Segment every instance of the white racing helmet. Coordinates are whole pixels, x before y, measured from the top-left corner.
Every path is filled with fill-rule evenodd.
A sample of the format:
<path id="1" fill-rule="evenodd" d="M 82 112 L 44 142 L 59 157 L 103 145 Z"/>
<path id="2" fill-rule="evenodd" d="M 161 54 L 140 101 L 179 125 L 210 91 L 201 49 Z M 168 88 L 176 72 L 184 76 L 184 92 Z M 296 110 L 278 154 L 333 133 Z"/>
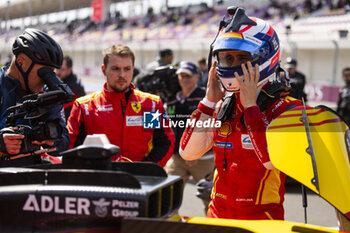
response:
<path id="1" fill-rule="evenodd" d="M 272 27 L 268 23 L 261 19 L 252 17 L 248 17 L 245 13 L 244 9 L 235 7 L 228 7 L 228 13 L 230 16 L 229 20 L 225 21 L 212 45 L 212 54 L 217 63 L 217 74 L 224 88 L 228 91 L 235 92 L 239 91 L 239 86 L 234 74 L 236 72 L 241 76 L 243 72 L 240 65 L 232 67 L 229 58 L 219 56 L 219 53 L 223 51 L 244 51 L 250 54 L 250 56 L 247 60 L 251 61 L 252 65 L 258 64 L 260 73 L 259 85 L 272 74 L 275 73 L 279 63 L 280 55 L 280 46 L 277 34 Z"/>

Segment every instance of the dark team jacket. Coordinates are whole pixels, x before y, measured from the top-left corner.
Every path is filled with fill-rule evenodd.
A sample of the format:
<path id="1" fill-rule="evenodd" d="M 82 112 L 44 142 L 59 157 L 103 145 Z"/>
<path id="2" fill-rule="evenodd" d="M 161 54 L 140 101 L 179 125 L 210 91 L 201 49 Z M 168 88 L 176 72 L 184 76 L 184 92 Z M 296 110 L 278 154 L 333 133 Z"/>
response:
<path id="1" fill-rule="evenodd" d="M 73 101 L 72 101 L 68 103 L 64 104 L 64 110 L 66 119 L 67 121 L 70 114 L 74 100 L 80 97 L 83 96 L 85 96 L 85 90 L 83 86 L 80 81 L 75 74 L 72 73 L 64 79 L 63 82 L 68 85 L 75 95 L 75 97 Z"/>
<path id="2" fill-rule="evenodd" d="M 307 100 L 307 95 L 304 91 L 306 80 L 305 75 L 299 72 L 297 72 L 293 75 L 290 75 L 290 83 L 292 88 L 290 94 L 290 96 L 300 100 L 304 99 L 305 103 Z"/>
<path id="3" fill-rule="evenodd" d="M 337 111 L 342 117 L 347 124 L 348 125 L 350 125 L 350 85 L 346 86 L 345 86 L 340 90 L 339 95 L 339 97 L 337 105 Z"/>

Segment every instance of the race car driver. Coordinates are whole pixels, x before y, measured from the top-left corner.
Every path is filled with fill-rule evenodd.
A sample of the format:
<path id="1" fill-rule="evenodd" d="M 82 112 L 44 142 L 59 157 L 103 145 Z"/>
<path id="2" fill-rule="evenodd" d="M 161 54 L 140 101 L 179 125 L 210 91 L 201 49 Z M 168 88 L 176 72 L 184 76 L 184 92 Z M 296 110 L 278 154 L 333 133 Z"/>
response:
<path id="1" fill-rule="evenodd" d="M 278 36 L 272 27 L 262 19 L 246 16 L 244 9 L 233 7 L 228 8 L 229 19 L 220 23 L 219 32 L 211 47 L 211 54 L 215 60 L 212 64 L 210 69 L 206 95 L 192 115 L 192 119 L 203 121 L 213 117 L 222 122 L 221 126 L 210 130 L 198 127 L 202 124 L 189 125 L 182 136 L 180 144 L 180 155 L 186 160 L 192 160 L 197 159 L 212 147 L 215 155 L 216 170 L 209 208 L 207 216 L 215 218 L 246 219 L 284 219 L 284 213 L 283 204 L 285 191 L 284 186 L 285 175 L 273 167 L 269 157 L 265 132 L 268 125 L 272 120 L 285 111 L 302 104 L 300 101 L 288 96 L 288 80 L 279 76 L 281 69 L 279 65 L 280 48 Z"/>
<path id="2" fill-rule="evenodd" d="M 134 62 L 135 59 L 134 54 L 129 47 L 119 44 L 115 44 L 104 51 L 102 70 L 107 79 L 102 90 L 86 96 L 79 98 L 74 102 L 67 126 L 70 138 L 70 148 L 75 147 L 83 143 L 86 135 L 99 134 L 106 134 L 111 143 L 120 147 L 120 155 L 112 157 L 112 160 L 141 161 L 145 161 L 157 163 L 162 166 L 164 166 L 173 153 L 175 137 L 173 132 L 170 127 L 167 128 L 163 127 L 163 120 L 165 123 L 169 120 L 163 115 L 165 111 L 159 96 L 154 95 L 137 90 L 131 82 L 133 74 Z M 145 116 L 148 123 L 144 128 L 143 120 Z"/>

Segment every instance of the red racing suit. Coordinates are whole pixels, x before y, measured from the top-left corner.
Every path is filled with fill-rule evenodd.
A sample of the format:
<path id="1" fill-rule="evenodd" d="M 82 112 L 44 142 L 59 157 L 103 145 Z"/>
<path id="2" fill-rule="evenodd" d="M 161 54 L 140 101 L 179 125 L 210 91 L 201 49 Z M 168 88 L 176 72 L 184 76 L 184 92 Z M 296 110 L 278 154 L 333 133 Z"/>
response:
<path id="1" fill-rule="evenodd" d="M 143 118 L 144 112 L 159 112 L 163 114 L 165 111 L 159 96 L 154 95 L 137 90 L 131 85 L 130 91 L 126 93 L 122 93 L 112 92 L 106 89 L 105 83 L 103 90 L 77 99 L 74 103 L 72 109 L 67 126 L 70 138 L 70 149 L 83 143 L 86 135 L 97 134 L 106 134 L 111 144 L 116 145 L 120 147 L 120 156 L 114 156 L 111 160 L 117 160 L 121 156 L 132 161 L 149 161 L 164 166 L 173 153 L 175 137 L 171 128 L 163 128 L 160 121 L 160 129 L 144 129 L 143 124 Z"/>
<path id="2" fill-rule="evenodd" d="M 265 131 L 271 121 L 285 111 L 296 106 L 301 105 L 301 102 L 291 97 L 287 97 L 281 98 L 268 106 L 264 112 L 261 112 L 258 106 L 253 106 L 244 110 L 240 102 L 239 93 L 236 93 L 236 104 L 232 116 L 219 127 L 209 130 L 204 128 L 192 127 L 187 127 L 181 139 L 180 146 L 180 155 L 185 159 L 190 160 L 198 158 L 212 147 L 214 152 L 215 158 L 216 170 L 214 178 L 214 185 L 211 196 L 212 201 L 209 206 L 208 217 L 237 219 L 284 219 L 284 213 L 283 204 L 285 191 L 284 186 L 285 175 L 273 167 L 270 161 L 268 151 Z M 205 120 L 216 116 L 214 109 L 207 106 L 205 101 L 202 100 L 192 115 L 192 119 L 201 120 Z M 219 110 L 223 102 L 217 105 Z"/>

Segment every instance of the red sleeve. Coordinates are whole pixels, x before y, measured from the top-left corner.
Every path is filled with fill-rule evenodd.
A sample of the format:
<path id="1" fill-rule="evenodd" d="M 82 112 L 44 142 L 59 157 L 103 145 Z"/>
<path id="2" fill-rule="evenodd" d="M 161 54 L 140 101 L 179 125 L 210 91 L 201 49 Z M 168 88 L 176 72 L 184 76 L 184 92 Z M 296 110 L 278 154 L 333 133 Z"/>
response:
<path id="1" fill-rule="evenodd" d="M 286 111 L 297 106 L 302 106 L 301 102 L 297 100 L 291 101 L 284 99 L 280 99 L 267 108 L 266 113 L 261 112 L 258 106 L 253 106 L 248 108 L 244 110 L 244 118 L 247 129 L 249 135 L 253 145 L 256 153 L 258 157 L 263 164 L 270 161 L 267 145 L 266 136 L 266 130 L 271 121 L 276 118 L 281 114 Z"/>
<path id="2" fill-rule="evenodd" d="M 264 163 L 270 161 L 269 156 L 267 150 L 267 145 L 265 132 L 268 125 L 268 122 L 264 113 L 261 112 L 258 106 L 253 106 L 244 110 L 244 118 L 248 133 L 255 150 L 256 153 L 261 162 Z"/>
<path id="3" fill-rule="evenodd" d="M 198 104 L 198 108 L 201 112 L 210 116 L 212 116 L 215 110 L 214 108 L 211 108 L 205 105 L 201 102 Z"/>
<path id="4" fill-rule="evenodd" d="M 71 112 L 70 116 L 67 123 L 67 128 L 69 132 L 70 143 L 69 148 L 70 149 L 79 145 L 81 145 L 86 136 L 84 125 L 84 120 L 80 104 L 76 101 L 74 101 Z"/>
<path id="5" fill-rule="evenodd" d="M 190 125 L 188 126 L 187 126 L 183 133 L 181 138 L 180 141 L 180 147 L 183 152 L 187 146 L 188 143 L 195 129 L 195 127 L 193 127 Z M 196 122 L 200 119 L 201 115 L 203 112 L 201 110 L 197 109 L 196 110 L 195 109 L 191 115 L 191 122 L 193 119 L 195 123 Z"/>

